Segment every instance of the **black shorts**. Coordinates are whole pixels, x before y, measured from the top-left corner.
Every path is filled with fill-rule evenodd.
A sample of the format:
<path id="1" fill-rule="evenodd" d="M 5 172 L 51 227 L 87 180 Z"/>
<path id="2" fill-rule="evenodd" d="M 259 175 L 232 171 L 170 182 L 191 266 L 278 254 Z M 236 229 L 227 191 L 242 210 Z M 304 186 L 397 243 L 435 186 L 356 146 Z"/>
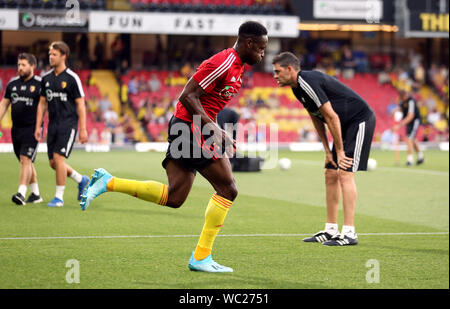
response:
<path id="1" fill-rule="evenodd" d="M 11 132 L 14 152 L 20 162 L 20 154 L 29 158 L 34 162 L 37 153 L 38 143 L 34 137 L 34 133 L 35 127 L 29 127 L 19 128 L 13 127 Z"/>
<path id="2" fill-rule="evenodd" d="M 212 135 L 203 133 L 199 126 L 194 126 L 192 122 L 185 121 L 174 116 L 173 116 L 169 122 L 168 131 L 168 140 L 169 144 L 165 159 L 163 160 L 162 165 L 165 169 L 169 160 L 175 160 L 179 162 L 187 169 L 195 174 L 197 170 L 201 170 L 222 157 L 224 152 L 215 148 L 212 141 Z"/>
<path id="3" fill-rule="evenodd" d="M 48 149 L 47 151 L 49 160 L 53 159 L 53 154 L 56 153 L 63 156 L 67 159 L 69 157 L 73 147 L 75 140 L 77 132 L 77 127 L 68 126 L 50 127 L 50 125 L 48 129 L 47 140 L 47 145 Z"/>
<path id="4" fill-rule="evenodd" d="M 406 134 L 409 139 L 413 140 L 416 138 L 419 127 L 421 122 L 420 119 L 417 118 L 407 124 L 406 129 Z"/>
<path id="5" fill-rule="evenodd" d="M 369 157 L 372 141 L 375 129 L 376 119 L 374 114 L 371 114 L 366 120 L 362 121 L 354 122 L 342 128 L 343 146 L 347 157 L 353 158 L 353 167 L 344 170 L 350 172 L 363 171 L 367 170 L 367 164 Z M 334 144 L 332 149 L 333 159 L 337 164 L 337 155 Z M 324 168 L 331 169 L 336 169 L 335 167 L 328 163 Z"/>

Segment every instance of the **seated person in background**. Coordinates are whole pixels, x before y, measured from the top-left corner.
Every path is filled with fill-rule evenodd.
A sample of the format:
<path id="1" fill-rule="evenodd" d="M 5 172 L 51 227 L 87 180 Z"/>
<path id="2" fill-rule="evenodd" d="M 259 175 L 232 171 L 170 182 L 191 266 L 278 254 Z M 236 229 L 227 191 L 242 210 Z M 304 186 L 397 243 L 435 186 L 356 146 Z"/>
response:
<path id="1" fill-rule="evenodd" d="M 138 87 L 138 92 L 144 92 L 149 91 L 148 83 L 147 82 L 144 76 L 142 76 L 139 78 Z"/>
<path id="2" fill-rule="evenodd" d="M 125 136 L 126 141 L 129 142 L 134 143 L 135 141 L 135 137 L 134 139 L 135 134 L 135 130 L 133 126 L 131 118 L 126 114 L 123 117 L 121 124 L 122 129 L 123 127 L 123 132 Z"/>
<path id="3" fill-rule="evenodd" d="M 148 86 L 150 91 L 153 92 L 158 92 L 161 88 L 161 83 L 156 75 L 157 74 L 152 74 L 151 77 L 148 82 Z"/>
<path id="4" fill-rule="evenodd" d="M 102 114 L 109 110 L 111 107 L 112 109 L 112 104 L 107 95 L 104 95 L 100 101 L 99 102 L 99 107 L 100 111 Z"/>
<path id="5" fill-rule="evenodd" d="M 128 84 L 128 92 L 131 94 L 137 94 L 138 92 L 138 84 L 137 77 L 135 76 L 133 77 L 132 77 Z"/>
<path id="6" fill-rule="evenodd" d="M 117 113 L 113 110 L 111 105 L 111 107 L 105 112 L 104 111 L 103 118 L 106 126 L 105 129 L 111 133 L 111 137 L 113 144 L 115 141 L 115 135 L 117 130 L 118 124 L 118 117 Z"/>

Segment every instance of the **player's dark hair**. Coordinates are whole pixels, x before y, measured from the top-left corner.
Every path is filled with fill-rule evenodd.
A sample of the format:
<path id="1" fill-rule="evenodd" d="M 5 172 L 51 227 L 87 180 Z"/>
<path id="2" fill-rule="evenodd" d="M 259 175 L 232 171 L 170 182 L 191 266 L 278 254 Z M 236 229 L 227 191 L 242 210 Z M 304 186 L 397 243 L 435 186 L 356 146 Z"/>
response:
<path id="1" fill-rule="evenodd" d="M 283 52 L 273 58 L 272 63 L 272 64 L 276 64 L 277 63 L 282 67 L 287 68 L 285 67 L 291 66 L 296 70 L 300 70 L 300 61 L 297 56 L 290 52 Z"/>
<path id="2" fill-rule="evenodd" d="M 20 53 L 18 56 L 18 60 L 27 60 L 30 65 L 35 67 L 37 66 L 37 62 L 36 58 L 33 54 L 29 53 Z"/>
<path id="3" fill-rule="evenodd" d="M 259 37 L 265 35 L 267 35 L 267 30 L 263 25 L 258 22 L 252 21 L 247 21 L 242 24 L 239 28 L 239 30 L 238 34 L 239 38 L 250 38 Z"/>
<path id="4" fill-rule="evenodd" d="M 68 58 L 70 53 L 70 49 L 68 45 L 65 42 L 61 41 L 56 41 L 51 43 L 49 48 L 52 49 L 58 50 L 62 55 L 66 55 L 66 58 Z"/>

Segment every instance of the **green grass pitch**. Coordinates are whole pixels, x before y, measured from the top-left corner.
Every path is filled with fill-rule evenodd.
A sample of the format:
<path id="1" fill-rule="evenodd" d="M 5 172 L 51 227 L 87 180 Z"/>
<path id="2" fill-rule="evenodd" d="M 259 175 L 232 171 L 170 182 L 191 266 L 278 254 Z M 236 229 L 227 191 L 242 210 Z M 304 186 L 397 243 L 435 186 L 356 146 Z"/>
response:
<path id="1" fill-rule="evenodd" d="M 239 194 L 215 243 L 213 254 L 215 261 L 234 268 L 233 274 L 211 274 L 190 272 L 186 266 L 197 241 L 204 221 L 204 211 L 213 191 L 209 184 L 199 175 L 185 204 L 179 209 L 164 208 L 119 193 L 109 193 L 98 197 L 87 211 L 81 211 L 76 199 L 76 186 L 72 179 L 67 179 L 64 208 L 47 208 L 46 203 L 53 197 L 55 190 L 55 175 L 48 165 L 46 154 L 39 153 L 35 163 L 44 204 L 19 207 L 11 202 L 11 195 L 17 191 L 19 165 L 13 154 L 0 154 L 0 288 L 116 288 L 173 289 L 234 288 L 238 289 L 367 288 L 449 288 L 449 153 L 431 150 L 426 152 L 426 164 L 418 167 L 395 166 L 393 152 L 373 151 L 371 156 L 378 160 L 377 171 L 357 173 L 356 178 L 359 193 L 356 216 L 356 230 L 359 235 L 359 245 L 350 247 L 328 247 L 318 244 L 302 243 L 302 238 L 323 228 L 325 218 L 325 203 L 323 169 L 323 152 L 297 153 L 281 151 L 278 156 L 292 159 L 292 168 L 287 171 L 271 169 L 256 173 L 235 173 Z M 141 180 L 152 179 L 166 183 L 165 171 L 161 167 L 162 153 L 138 153 L 132 152 L 90 153 L 74 151 L 67 162 L 80 172 L 91 176 L 94 168 L 103 167 L 116 176 Z M 66 277 L 72 268 L 65 263 L 73 258 L 79 262 L 79 283 L 67 283 Z M 379 282 L 368 282 L 375 272 L 379 274 Z M 341 227 L 343 215 L 341 210 L 339 214 Z"/>

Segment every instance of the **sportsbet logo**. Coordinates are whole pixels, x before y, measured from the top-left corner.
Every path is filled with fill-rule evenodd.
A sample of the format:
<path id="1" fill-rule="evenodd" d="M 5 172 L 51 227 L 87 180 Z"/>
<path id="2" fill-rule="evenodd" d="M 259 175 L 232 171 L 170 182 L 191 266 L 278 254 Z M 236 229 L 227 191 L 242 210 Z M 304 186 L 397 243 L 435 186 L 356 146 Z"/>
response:
<path id="1" fill-rule="evenodd" d="M 15 104 L 19 102 L 25 102 L 25 105 L 28 106 L 32 106 L 33 104 L 33 100 L 32 98 L 20 96 L 16 93 L 12 93 L 10 99 L 12 104 Z"/>
<path id="2" fill-rule="evenodd" d="M 60 98 L 61 101 L 66 102 L 67 100 L 67 93 L 57 92 L 53 92 L 52 90 L 48 89 L 46 91 L 46 97 L 48 102 L 52 101 L 54 97 L 55 98 Z"/>
<path id="3" fill-rule="evenodd" d="M 220 91 L 220 96 L 228 100 L 237 95 L 237 90 L 232 86 L 225 86 L 225 88 Z"/>
<path id="4" fill-rule="evenodd" d="M 22 22 L 23 26 L 28 27 L 32 27 L 35 23 L 35 19 L 36 21 L 35 15 L 32 13 L 25 13 L 22 18 Z"/>
<path id="5" fill-rule="evenodd" d="M 23 14 L 22 19 L 22 25 L 23 25 L 28 28 L 33 27 L 36 22 L 36 16 L 32 13 L 31 12 Z"/>
<path id="6" fill-rule="evenodd" d="M 80 11 L 80 6 L 78 0 L 66 0 L 66 11 L 42 11 L 34 10 L 21 13 L 20 23 L 21 27 L 28 28 L 37 28 L 60 27 L 83 27 L 87 26 L 88 21 L 87 14 L 83 14 L 83 17 Z"/>

